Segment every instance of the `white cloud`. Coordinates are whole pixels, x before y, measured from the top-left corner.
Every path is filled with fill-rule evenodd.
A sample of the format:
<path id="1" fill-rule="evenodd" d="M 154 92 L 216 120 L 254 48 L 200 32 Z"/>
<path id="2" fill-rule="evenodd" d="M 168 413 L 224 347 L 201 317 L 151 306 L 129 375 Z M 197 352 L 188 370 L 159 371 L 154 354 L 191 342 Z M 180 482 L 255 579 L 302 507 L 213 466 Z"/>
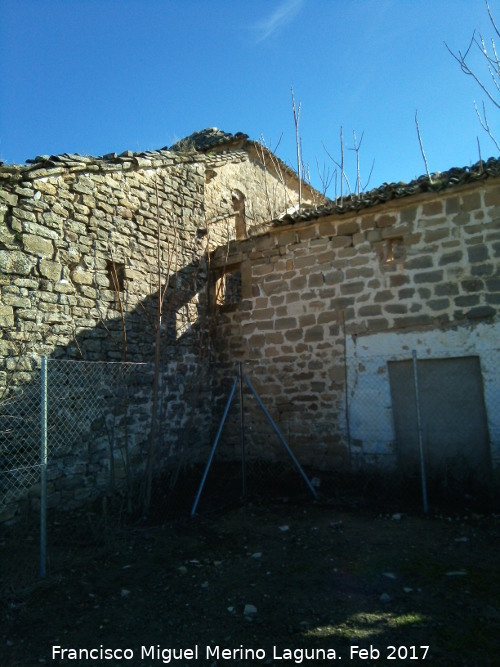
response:
<path id="1" fill-rule="evenodd" d="M 282 27 L 293 20 L 300 10 L 304 0 L 284 0 L 271 14 L 257 23 L 254 27 L 257 34 L 257 43 L 265 40 Z"/>

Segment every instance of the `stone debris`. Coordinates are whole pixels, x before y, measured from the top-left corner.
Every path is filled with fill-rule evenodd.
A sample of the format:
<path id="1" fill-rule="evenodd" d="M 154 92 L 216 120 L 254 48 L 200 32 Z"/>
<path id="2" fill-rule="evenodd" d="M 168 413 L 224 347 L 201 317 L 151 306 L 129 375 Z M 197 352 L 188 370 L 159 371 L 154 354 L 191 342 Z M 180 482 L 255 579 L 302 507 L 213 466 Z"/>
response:
<path id="1" fill-rule="evenodd" d="M 255 616 L 257 613 L 257 609 L 254 605 L 250 604 L 245 604 L 243 612 L 245 616 L 250 617 Z"/>

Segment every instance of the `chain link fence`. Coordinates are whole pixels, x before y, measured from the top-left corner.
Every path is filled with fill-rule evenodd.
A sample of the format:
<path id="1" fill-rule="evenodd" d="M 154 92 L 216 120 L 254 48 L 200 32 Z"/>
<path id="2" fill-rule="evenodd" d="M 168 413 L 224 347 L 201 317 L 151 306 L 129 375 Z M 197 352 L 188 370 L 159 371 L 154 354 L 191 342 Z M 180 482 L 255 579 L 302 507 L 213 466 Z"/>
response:
<path id="1" fill-rule="evenodd" d="M 6 387 L 0 399 L 0 495 L 2 502 L 0 509 L 0 518 L 2 522 L 13 519 L 19 511 L 16 503 L 21 498 L 40 481 L 41 459 L 40 439 L 41 427 L 40 392 L 40 377 L 35 377 L 32 382 L 12 387 Z"/>
<path id="2" fill-rule="evenodd" d="M 141 519 L 141 490 L 148 461 L 153 405 L 153 365 L 74 361 L 49 359 L 44 368 L 3 394 L 0 404 L 0 515 L 3 531 L 0 541 L 6 566 L 0 576 L 0 592 L 15 584 L 16 579 L 34 581 L 47 563 L 57 569 L 55 544 L 77 549 L 78 540 L 107 540 L 124 526 L 123 517 Z M 481 355 L 448 352 L 447 357 L 430 351 L 413 355 L 410 349 L 378 355 L 360 347 L 346 356 L 346 421 L 331 427 L 347 430 L 352 470 L 392 470 L 403 485 L 411 474 L 426 487 L 422 493 L 432 495 L 434 481 L 463 490 L 484 485 L 500 457 L 500 389 L 497 370 L 500 366 L 500 348 L 482 349 Z M 247 498 L 312 498 L 316 487 L 313 469 L 303 468 L 300 455 L 295 461 L 293 436 L 279 420 L 273 422 L 274 413 L 254 390 L 251 367 L 211 367 L 209 376 L 194 364 L 166 366 L 160 388 L 159 443 L 153 454 L 155 476 L 151 494 L 150 522 L 161 522 L 174 513 L 187 517 L 197 497 L 196 514 L 218 509 Z M 80 519 L 66 524 L 59 510 L 74 510 Z"/>
<path id="3" fill-rule="evenodd" d="M 48 562 L 52 561 L 51 547 L 60 539 L 68 544 L 78 542 L 78 533 L 85 540 L 94 538 L 103 539 L 105 530 L 109 533 L 117 524 L 98 525 L 102 511 L 93 513 L 91 504 L 119 500 L 120 510 L 131 508 L 137 497 L 137 480 L 144 468 L 145 450 L 151 424 L 152 382 L 152 368 L 150 364 L 99 362 L 42 359 L 39 369 L 30 376 L 23 375 L 19 384 L 5 388 L 0 404 L 0 518 L 3 530 L 2 539 L 3 564 L 0 587 L 2 593 L 36 580 L 36 569 L 43 578 Z M 64 521 L 50 521 L 54 509 L 81 510 L 80 519 L 58 537 Z"/>

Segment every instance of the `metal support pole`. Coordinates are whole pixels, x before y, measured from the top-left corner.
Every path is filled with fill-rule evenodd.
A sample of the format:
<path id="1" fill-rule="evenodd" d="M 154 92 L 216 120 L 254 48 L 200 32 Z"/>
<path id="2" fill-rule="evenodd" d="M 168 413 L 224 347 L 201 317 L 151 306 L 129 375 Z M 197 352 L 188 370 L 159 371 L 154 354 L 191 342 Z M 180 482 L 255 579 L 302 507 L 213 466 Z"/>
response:
<path id="1" fill-rule="evenodd" d="M 246 485 L 246 455 L 245 448 L 244 425 L 244 417 L 243 394 L 243 384 L 242 363 L 239 361 L 239 386 L 240 408 L 240 443 L 242 458 L 242 498 L 245 498 L 247 490 Z"/>
<path id="2" fill-rule="evenodd" d="M 46 477 L 47 469 L 47 359 L 44 355 L 41 360 L 41 381 L 40 385 L 41 389 L 40 399 L 41 409 L 41 451 L 40 466 L 41 484 L 40 507 L 40 578 L 44 579 L 46 575 L 46 548 L 47 506 L 47 481 Z"/>
<path id="3" fill-rule="evenodd" d="M 212 447 L 198 492 L 191 511 L 191 518 L 195 515 L 198 503 L 203 489 L 218 443 L 229 409 L 231 402 L 233 398 L 238 380 L 238 376 L 234 380 L 232 387 L 225 409 L 224 413 L 219 426 L 217 434 Z"/>
<path id="4" fill-rule="evenodd" d="M 420 405 L 420 401 L 418 375 L 417 354 L 415 350 L 412 351 L 414 384 L 415 388 L 417 420 L 417 426 L 420 458 L 421 480 L 422 490 L 423 510 L 426 515 L 428 512 L 428 505 L 426 479 L 425 463 L 423 442 L 422 429 L 422 423 Z"/>
<path id="5" fill-rule="evenodd" d="M 316 500 L 318 500 L 318 496 L 316 492 L 289 446 L 283 437 L 274 421 L 246 375 L 242 375 L 245 381 L 258 403 L 264 414 L 273 428 L 281 442 L 284 446 L 305 482 Z"/>

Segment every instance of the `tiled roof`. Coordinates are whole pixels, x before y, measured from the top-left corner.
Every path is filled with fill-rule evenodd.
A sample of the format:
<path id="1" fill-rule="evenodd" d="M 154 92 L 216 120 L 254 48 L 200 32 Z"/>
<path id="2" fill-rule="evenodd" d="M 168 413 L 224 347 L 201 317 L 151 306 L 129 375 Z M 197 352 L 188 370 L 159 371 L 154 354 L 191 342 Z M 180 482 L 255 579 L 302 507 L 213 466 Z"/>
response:
<path id="1" fill-rule="evenodd" d="M 364 193 L 348 195 L 315 208 L 310 208 L 285 215 L 278 219 L 271 222 L 272 226 L 308 221 L 333 214 L 340 214 L 360 210 L 395 199 L 399 199 L 420 193 L 429 192 L 439 192 L 449 188 L 500 176 L 500 158 L 490 158 L 486 161 L 480 161 L 469 167 L 453 168 L 445 172 L 437 172 L 430 176 L 424 175 L 408 183 L 401 182 L 395 183 L 385 183 L 379 187 Z"/>

